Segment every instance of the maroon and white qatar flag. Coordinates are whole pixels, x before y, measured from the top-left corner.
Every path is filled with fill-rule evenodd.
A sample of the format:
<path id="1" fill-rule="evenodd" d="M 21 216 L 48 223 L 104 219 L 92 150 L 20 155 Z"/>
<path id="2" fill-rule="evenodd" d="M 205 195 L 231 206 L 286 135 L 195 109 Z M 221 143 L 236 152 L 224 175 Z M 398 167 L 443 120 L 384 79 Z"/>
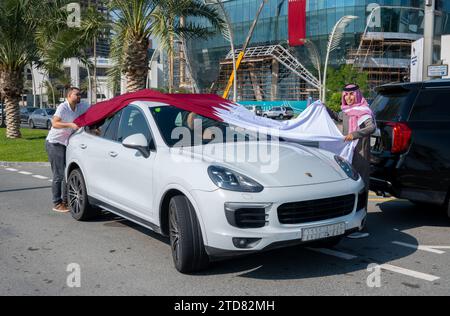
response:
<path id="1" fill-rule="evenodd" d="M 74 121 L 78 126 L 82 127 L 95 125 L 126 107 L 134 101 L 144 101 L 155 102 L 173 106 L 186 111 L 193 112 L 204 117 L 223 122 L 254 132 L 271 135 L 295 142 L 313 142 L 318 143 L 320 148 L 327 150 L 341 156 L 349 161 L 353 160 L 353 153 L 358 141 L 348 143 L 344 141 L 344 137 L 329 115 L 324 105 L 318 101 L 309 106 L 298 118 L 288 121 L 278 121 L 258 116 L 244 107 L 216 95 L 204 94 L 165 94 L 151 90 L 142 90 L 138 92 L 125 94 L 110 100 L 93 105 L 86 113 Z"/>
<path id="2" fill-rule="evenodd" d="M 301 46 L 305 44 L 306 36 L 306 4 L 307 0 L 289 0 L 288 11 L 288 22 L 289 44 L 291 46 Z"/>

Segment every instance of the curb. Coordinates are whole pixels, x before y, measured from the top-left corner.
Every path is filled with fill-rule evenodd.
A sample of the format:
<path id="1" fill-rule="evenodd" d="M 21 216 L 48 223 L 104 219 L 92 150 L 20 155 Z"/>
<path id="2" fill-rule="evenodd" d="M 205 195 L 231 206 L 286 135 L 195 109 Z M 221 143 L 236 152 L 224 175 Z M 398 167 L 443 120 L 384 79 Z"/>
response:
<path id="1" fill-rule="evenodd" d="M 39 167 L 50 167 L 50 163 L 42 162 L 6 162 L 0 161 L 0 167 L 13 167 L 22 166 Z"/>

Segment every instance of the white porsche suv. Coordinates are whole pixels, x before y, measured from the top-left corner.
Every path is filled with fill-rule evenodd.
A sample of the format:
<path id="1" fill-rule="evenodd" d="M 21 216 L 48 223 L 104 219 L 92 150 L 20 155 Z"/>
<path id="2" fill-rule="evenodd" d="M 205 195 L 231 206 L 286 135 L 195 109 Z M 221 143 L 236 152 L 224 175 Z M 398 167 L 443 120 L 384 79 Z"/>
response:
<path id="1" fill-rule="evenodd" d="M 329 152 L 271 138 L 251 137 L 241 129 L 218 121 L 204 118 L 169 105 L 152 102 L 134 102 L 98 125 L 81 129 L 71 137 L 67 152 L 67 167 L 66 174 L 70 211 L 75 220 L 85 221 L 99 215 L 101 209 L 111 212 L 170 238 L 174 262 L 178 272 L 189 273 L 205 269 L 210 261 L 296 244 L 318 242 L 325 246 L 335 245 L 347 234 L 362 229 L 365 223 L 367 198 L 362 179 L 345 160 Z M 263 145 L 268 145 L 275 154 L 270 160 L 254 159 L 233 159 L 239 151 L 258 153 Z M 197 130 L 200 121 L 200 141 L 185 131 Z M 217 134 L 233 132 L 232 138 L 221 139 Z"/>

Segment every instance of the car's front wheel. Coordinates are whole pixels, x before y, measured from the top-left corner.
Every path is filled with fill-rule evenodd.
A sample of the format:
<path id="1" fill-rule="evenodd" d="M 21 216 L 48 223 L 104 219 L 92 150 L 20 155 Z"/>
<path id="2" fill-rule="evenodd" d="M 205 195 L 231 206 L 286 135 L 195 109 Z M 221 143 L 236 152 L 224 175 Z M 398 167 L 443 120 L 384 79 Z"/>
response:
<path id="1" fill-rule="evenodd" d="M 67 183 L 68 204 L 72 217 L 78 221 L 85 221 L 93 218 L 99 215 L 100 213 L 99 209 L 93 207 L 89 204 L 85 181 L 83 175 L 79 169 L 74 169 L 70 174 Z"/>
<path id="2" fill-rule="evenodd" d="M 169 206 L 169 219 L 170 241 L 173 259 L 176 269 L 182 273 L 190 273 L 200 271 L 208 267 L 209 263 L 209 259 L 204 246 L 200 225 L 193 206 L 185 196 L 176 196 L 171 199 Z"/>
<path id="3" fill-rule="evenodd" d="M 30 120 L 29 122 L 29 126 L 31 129 L 35 129 L 35 125 L 33 121 L 34 120 Z"/>

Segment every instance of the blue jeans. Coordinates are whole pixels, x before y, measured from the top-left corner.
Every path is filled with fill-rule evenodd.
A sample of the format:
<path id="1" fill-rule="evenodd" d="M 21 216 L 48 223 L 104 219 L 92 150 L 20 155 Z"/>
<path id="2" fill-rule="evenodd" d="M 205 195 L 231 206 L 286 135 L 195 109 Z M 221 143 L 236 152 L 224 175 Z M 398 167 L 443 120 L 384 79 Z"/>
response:
<path id="1" fill-rule="evenodd" d="M 66 154 L 66 146 L 59 144 L 57 144 L 46 142 L 46 150 L 48 154 L 50 164 L 53 175 L 53 182 L 52 186 L 53 202 L 55 206 L 62 203 L 67 203 L 67 199 L 65 178 Z"/>

